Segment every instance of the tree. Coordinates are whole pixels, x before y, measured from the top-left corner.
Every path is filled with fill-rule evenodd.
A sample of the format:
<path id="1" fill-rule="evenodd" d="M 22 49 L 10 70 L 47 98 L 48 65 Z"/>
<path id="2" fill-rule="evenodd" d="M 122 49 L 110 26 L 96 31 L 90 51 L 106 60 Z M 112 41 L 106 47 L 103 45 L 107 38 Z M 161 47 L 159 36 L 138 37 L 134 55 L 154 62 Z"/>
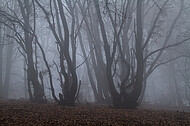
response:
<path id="1" fill-rule="evenodd" d="M 113 62 L 116 52 L 116 46 L 119 45 L 119 37 L 121 33 L 121 31 L 125 22 L 126 17 L 124 16 L 122 18 L 122 23 L 121 23 L 118 32 L 116 29 L 115 25 L 113 23 L 113 19 L 108 8 L 108 12 L 113 25 L 115 41 L 113 43 L 113 50 L 111 54 L 110 50 L 111 51 L 110 45 L 107 38 L 105 27 L 101 14 L 99 5 L 98 1 L 94 1 L 96 10 L 98 16 L 99 22 L 100 27 L 103 40 L 104 45 L 104 49 L 106 58 L 106 75 L 110 90 L 114 106 L 117 107 L 126 107 L 122 102 L 123 98 L 122 98 L 124 95 L 124 91 L 121 91 L 121 94 L 118 93 L 115 87 L 112 72 L 112 66 Z M 127 10 L 126 8 L 123 12 L 124 14 L 125 16 Z M 130 5 L 130 1 L 128 4 Z M 106 2 L 108 2 L 107 0 Z"/>
<path id="2" fill-rule="evenodd" d="M 9 14 L 4 11 L 1 11 L 1 15 L 5 17 L 8 22 L 10 22 L 10 24 L 5 23 L 7 22 L 1 22 L 7 27 L 14 31 L 15 35 L 16 36 L 13 36 L 9 35 L 9 37 L 14 39 L 22 48 L 24 51 L 24 53 L 20 52 L 24 56 L 27 61 L 27 71 L 28 87 L 29 91 L 30 99 L 35 101 L 38 102 L 44 102 L 44 96 L 43 87 L 40 83 L 38 79 L 38 72 L 37 67 L 34 62 L 34 57 L 33 52 L 34 54 L 33 48 L 33 44 L 35 36 L 33 34 L 32 24 L 30 20 L 31 20 L 31 10 L 35 8 L 33 3 L 32 6 L 29 1 L 25 1 L 17 0 L 21 14 L 22 19 L 19 19 L 19 17 L 12 9 L 11 11 L 13 14 L 13 16 Z M 32 95 L 31 86 L 30 88 L 31 84 L 33 86 L 34 92 Z M 35 16 L 33 17 L 34 23 L 33 21 L 34 27 L 35 30 Z M 18 30 L 22 30 L 24 35 L 21 34 L 23 33 L 18 32 Z M 17 27 L 18 25 L 19 27 L 19 28 Z"/>
<path id="3" fill-rule="evenodd" d="M 59 62 L 60 60 L 60 73 L 58 68 L 57 67 L 60 77 L 60 81 L 62 89 L 63 87 L 63 92 L 59 94 L 59 101 L 57 100 L 60 104 L 67 105 L 74 105 L 74 101 L 76 100 L 77 89 L 78 85 L 78 81 L 76 71 L 76 49 L 75 44 L 76 46 L 74 31 L 75 22 L 75 18 L 73 14 L 74 12 L 75 2 L 67 1 L 66 2 L 70 10 L 72 18 L 71 33 L 71 38 L 69 34 L 69 29 L 68 22 L 66 18 L 63 6 L 61 0 L 53 1 L 53 3 L 55 10 L 55 20 L 53 15 L 52 6 L 52 1 L 50 0 L 50 14 L 48 12 L 37 0 L 35 1 L 42 10 L 44 13 L 46 17 L 46 19 L 55 38 L 58 46 L 58 49 L 60 57 Z M 72 50 L 72 59 L 71 57 L 69 48 L 71 44 Z M 52 17 L 52 22 L 50 19 L 50 15 Z M 64 35 L 63 36 L 62 31 L 64 31 Z M 62 75 L 64 77 L 64 81 L 62 77 Z"/>
<path id="4" fill-rule="evenodd" d="M 101 30 L 102 39 L 104 44 L 104 48 L 106 60 L 106 75 L 111 93 L 113 101 L 114 107 L 135 108 L 141 100 L 139 98 L 144 95 L 146 85 L 144 82 L 147 77 L 159 66 L 163 63 L 157 64 L 159 59 L 163 53 L 165 49 L 179 45 L 183 43 L 184 41 L 171 45 L 167 45 L 173 32 L 174 27 L 181 14 L 183 9 L 184 1 L 181 1 L 181 6 L 179 12 L 176 17 L 173 21 L 170 27 L 167 35 L 163 44 L 161 48 L 151 52 L 147 52 L 147 47 L 153 38 L 153 36 L 159 32 L 159 27 L 163 26 L 158 24 L 162 20 L 163 16 L 162 16 L 165 10 L 166 3 L 168 3 L 168 0 L 164 1 L 160 7 L 155 3 L 152 5 L 156 5 L 159 9 L 158 13 L 153 18 L 152 24 L 150 27 L 145 39 L 143 33 L 145 32 L 143 20 L 144 5 L 144 1 L 139 0 L 136 4 L 136 16 L 134 26 L 134 40 L 131 39 L 132 43 L 132 51 L 130 55 L 130 60 L 129 56 L 123 55 L 130 49 L 126 50 L 122 49 L 122 45 L 120 41 L 121 33 L 123 31 L 123 25 L 127 22 L 124 20 L 120 20 L 119 29 L 114 23 L 117 21 L 111 16 L 113 16 L 109 7 L 110 2 L 106 1 L 106 9 L 110 19 L 114 31 L 113 35 L 116 41 L 110 42 L 108 40 L 108 34 L 106 30 L 105 25 L 100 9 L 99 2 L 94 0 L 96 10 L 98 17 L 99 21 L 99 25 Z M 118 53 L 122 62 L 126 65 L 124 74 L 119 83 L 120 90 L 118 93 L 118 88 L 116 88 L 116 83 L 115 85 L 113 77 L 114 70 L 113 72 L 114 57 Z M 148 68 L 144 66 L 147 59 L 155 53 L 158 53 L 154 59 L 150 64 Z M 126 1 L 130 6 L 132 3 L 131 1 Z M 129 46 L 129 40 L 127 41 L 123 39 Z M 127 13 L 123 13 L 124 18 Z M 125 7 L 129 9 L 129 5 Z M 115 51 L 118 49 L 119 52 Z M 116 12 L 113 13 L 116 15 Z M 117 65 L 114 66 L 117 67 Z"/>

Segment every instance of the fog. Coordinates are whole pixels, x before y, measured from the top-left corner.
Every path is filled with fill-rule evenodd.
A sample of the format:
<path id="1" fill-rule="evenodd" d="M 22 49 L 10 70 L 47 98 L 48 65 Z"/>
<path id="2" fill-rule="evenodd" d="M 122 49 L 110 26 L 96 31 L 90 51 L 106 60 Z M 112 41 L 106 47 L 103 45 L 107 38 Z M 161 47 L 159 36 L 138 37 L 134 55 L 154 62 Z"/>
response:
<path id="1" fill-rule="evenodd" d="M 190 4 L 189 0 L 101 0 L 68 0 L 64 1 L 60 0 L 0 0 L 0 99 L 24 99 L 39 102 L 54 101 L 59 104 L 64 105 L 72 105 L 78 103 L 91 103 L 111 105 L 120 108 L 135 108 L 144 104 L 152 104 L 158 106 L 179 106 L 181 107 L 190 106 L 190 12 Z"/>

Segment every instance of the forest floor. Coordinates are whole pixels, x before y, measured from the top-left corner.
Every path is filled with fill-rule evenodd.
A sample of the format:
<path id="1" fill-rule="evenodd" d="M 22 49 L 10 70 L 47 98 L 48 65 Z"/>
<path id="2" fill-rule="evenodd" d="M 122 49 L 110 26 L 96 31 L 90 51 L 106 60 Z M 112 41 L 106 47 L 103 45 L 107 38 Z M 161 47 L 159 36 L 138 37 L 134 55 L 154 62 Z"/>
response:
<path id="1" fill-rule="evenodd" d="M 66 107 L 54 104 L 53 103 L 41 104 L 32 103 L 24 101 L 12 100 L 7 101 L 0 101 L 0 126 L 6 126 L 13 125 L 11 126 L 20 125 L 24 126 L 29 125 L 49 125 L 53 126 L 54 125 L 59 126 L 59 125 L 63 126 L 82 125 L 80 126 L 86 125 L 91 126 L 95 125 L 99 126 L 102 125 L 106 126 L 109 125 L 118 126 L 122 125 L 129 126 L 135 126 L 133 125 L 144 126 L 168 125 L 177 126 L 190 126 L 190 113 L 181 111 L 161 110 L 149 109 L 141 107 L 135 110 L 117 109 L 112 108 L 107 106 L 89 105 L 79 105 L 72 107 Z"/>

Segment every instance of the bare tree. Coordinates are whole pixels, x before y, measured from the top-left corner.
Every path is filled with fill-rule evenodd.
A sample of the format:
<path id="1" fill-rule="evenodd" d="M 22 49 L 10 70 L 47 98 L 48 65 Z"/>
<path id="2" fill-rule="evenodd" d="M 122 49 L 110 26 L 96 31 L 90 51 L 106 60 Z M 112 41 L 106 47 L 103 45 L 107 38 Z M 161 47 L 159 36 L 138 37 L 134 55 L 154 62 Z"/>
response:
<path id="1" fill-rule="evenodd" d="M 75 100 L 76 100 L 76 95 L 78 87 L 78 81 L 76 71 L 76 48 L 75 46 L 76 42 L 74 33 L 75 25 L 75 18 L 73 14 L 74 14 L 75 3 L 67 1 L 67 4 L 70 10 L 72 18 L 71 33 L 71 38 L 69 34 L 70 33 L 69 30 L 68 22 L 66 18 L 62 2 L 61 0 L 53 1 L 53 3 L 55 10 L 55 18 L 54 20 L 54 15 L 52 9 L 52 1 L 50 0 L 50 15 L 49 14 L 47 10 L 36 0 L 36 2 L 40 8 L 41 8 L 45 15 L 48 23 L 53 34 L 57 42 L 59 54 L 60 56 L 59 62 L 60 61 L 60 80 L 61 86 L 63 89 L 63 94 L 61 93 L 59 93 L 59 103 L 65 105 L 73 105 Z M 70 44 L 72 48 L 72 57 L 71 59 L 69 48 L 70 48 Z M 64 31 L 64 35 L 63 36 L 62 31 Z M 51 14 L 52 20 L 50 18 L 50 16 Z M 64 79 L 62 77 L 63 75 Z"/>
<path id="2" fill-rule="evenodd" d="M 20 52 L 25 58 L 27 62 L 27 70 L 28 88 L 31 101 L 32 100 L 39 102 L 44 102 L 45 95 L 44 94 L 43 87 L 40 83 L 38 79 L 38 72 L 37 67 L 34 62 L 34 57 L 33 52 L 34 54 L 33 48 L 33 44 L 35 36 L 34 36 L 32 27 L 31 18 L 32 9 L 34 9 L 34 4 L 32 4 L 28 1 L 24 1 L 18 0 L 19 9 L 21 13 L 21 19 L 19 19 L 19 17 L 15 12 L 15 11 L 10 9 L 13 15 L 11 15 L 5 12 L 6 11 L 1 11 L 1 15 L 11 24 L 7 24 L 6 22 L 0 22 L 2 23 L 7 27 L 14 31 L 15 35 L 16 36 L 8 35 L 8 36 L 16 41 L 22 48 L 24 52 L 24 54 L 21 50 Z M 33 27 L 35 30 L 35 16 L 33 17 L 34 23 L 33 21 L 34 27 Z M 31 85 L 33 86 L 34 92 L 32 95 Z M 23 34 L 19 32 L 18 31 L 18 30 L 22 30 L 23 32 Z"/>
<path id="3" fill-rule="evenodd" d="M 167 45 L 175 25 L 179 18 L 181 14 L 183 9 L 184 1 L 181 1 L 181 6 L 179 12 L 176 17 L 173 21 L 170 27 L 167 35 L 165 39 L 164 43 L 161 48 L 153 51 L 149 53 L 147 50 L 150 42 L 154 35 L 158 29 L 159 22 L 165 10 L 164 9 L 169 0 L 164 1 L 160 8 L 155 2 L 154 4 L 158 7 L 160 11 L 153 18 L 152 23 L 149 29 L 147 37 L 144 40 L 144 26 L 143 22 L 144 18 L 143 19 L 144 11 L 144 1 L 140 0 L 136 2 L 136 17 L 133 24 L 134 38 L 134 40 L 132 36 L 129 40 L 127 38 L 123 39 L 122 45 L 120 41 L 121 35 L 121 31 L 125 31 L 123 33 L 128 33 L 127 30 L 130 26 L 130 19 L 126 21 L 120 19 L 120 28 L 116 27 L 116 21 L 113 17 L 112 11 L 109 7 L 109 1 L 105 2 L 107 10 L 108 16 L 113 27 L 114 32 L 113 37 L 115 41 L 109 42 L 108 38 L 108 34 L 106 30 L 104 21 L 102 17 L 100 6 L 98 1 L 94 1 L 96 10 L 98 16 L 99 22 L 102 38 L 104 44 L 104 48 L 106 60 L 106 75 L 111 93 L 113 101 L 114 106 L 117 107 L 135 108 L 142 99 L 143 95 L 145 91 L 146 83 L 144 82 L 149 75 L 160 65 L 157 64 L 159 59 L 163 53 L 164 50 L 184 43 L 184 41 L 170 45 Z M 118 51 L 119 55 L 123 64 L 122 68 L 123 68 L 122 76 L 119 83 L 120 91 L 117 90 L 116 85 L 114 81 L 113 76 L 117 71 L 117 65 L 114 66 L 114 64 L 117 64 L 115 57 Z M 149 66 L 149 68 L 145 67 L 147 59 L 151 56 L 158 52 L 157 56 L 154 59 Z M 134 9 L 129 9 L 134 3 L 131 1 L 127 1 L 128 5 L 124 8 L 129 11 Z M 130 52 L 127 46 L 130 40 L 135 43 L 132 43 L 131 51 Z M 127 18 L 126 17 L 127 13 L 123 13 L 123 19 Z M 126 23 L 125 30 L 123 28 L 125 23 Z M 130 17 L 130 13 L 128 13 L 129 18 Z M 124 44 L 126 49 L 123 48 Z M 116 11 L 113 12 L 116 14 Z M 110 43 L 112 43 L 112 47 Z"/>

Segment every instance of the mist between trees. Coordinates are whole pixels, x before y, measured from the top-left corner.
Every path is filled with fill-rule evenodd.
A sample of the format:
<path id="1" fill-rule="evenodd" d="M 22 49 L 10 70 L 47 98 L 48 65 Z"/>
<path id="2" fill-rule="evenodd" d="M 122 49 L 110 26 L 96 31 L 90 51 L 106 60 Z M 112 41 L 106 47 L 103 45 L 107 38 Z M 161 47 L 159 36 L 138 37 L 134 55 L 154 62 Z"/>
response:
<path id="1" fill-rule="evenodd" d="M 149 103 L 159 105 L 186 106 L 190 106 L 190 45 L 190 2 L 187 0 L 64 0 L 0 0 L 0 95 L 1 99 L 5 99 L 9 98 L 13 99 L 24 98 L 36 102 L 45 102 L 52 99 L 60 105 L 72 106 L 76 103 L 95 102 L 95 103 L 112 105 L 117 108 L 135 108 L 142 103 Z"/>

